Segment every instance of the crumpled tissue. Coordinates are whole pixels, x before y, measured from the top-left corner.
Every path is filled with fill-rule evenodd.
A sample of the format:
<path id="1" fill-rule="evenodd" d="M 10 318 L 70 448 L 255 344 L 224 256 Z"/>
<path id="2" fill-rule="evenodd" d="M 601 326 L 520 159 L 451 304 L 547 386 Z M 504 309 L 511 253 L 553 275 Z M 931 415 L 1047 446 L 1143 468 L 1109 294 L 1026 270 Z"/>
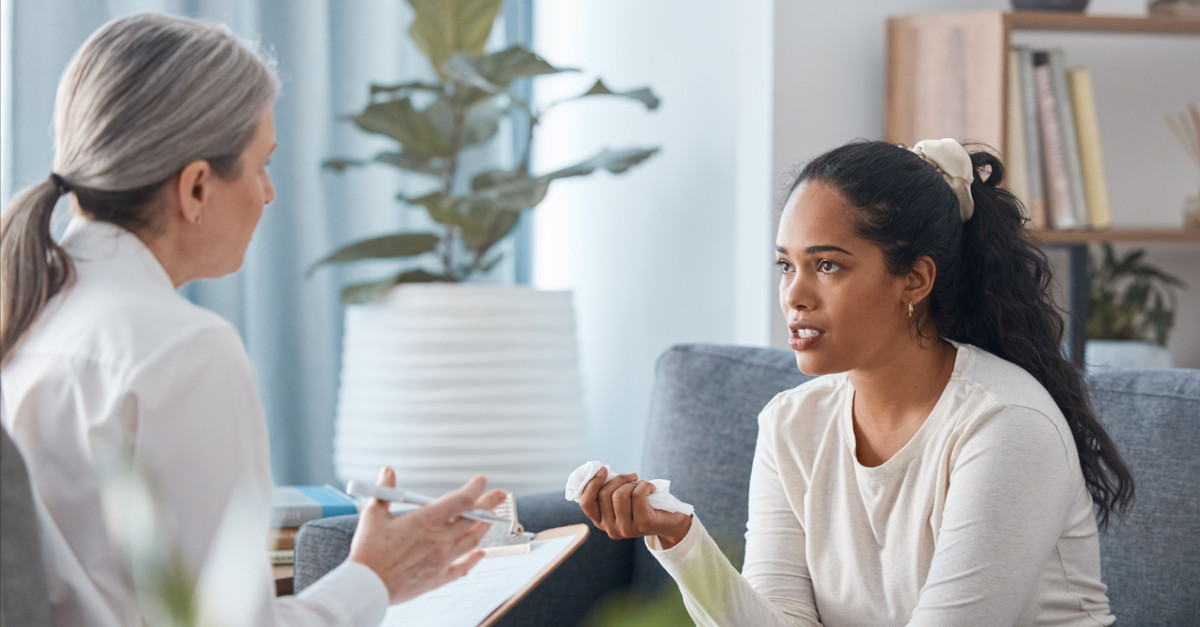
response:
<path id="1" fill-rule="evenodd" d="M 578 503 L 585 485 L 603 468 L 608 470 L 610 482 L 614 476 L 610 467 L 598 461 L 588 461 L 574 470 L 567 479 L 565 490 L 565 499 Z M 648 497 L 649 504 L 655 509 L 692 515 L 695 508 L 690 504 L 685 503 L 669 493 L 670 480 L 656 479 L 649 482 L 655 486 L 656 491 Z"/>

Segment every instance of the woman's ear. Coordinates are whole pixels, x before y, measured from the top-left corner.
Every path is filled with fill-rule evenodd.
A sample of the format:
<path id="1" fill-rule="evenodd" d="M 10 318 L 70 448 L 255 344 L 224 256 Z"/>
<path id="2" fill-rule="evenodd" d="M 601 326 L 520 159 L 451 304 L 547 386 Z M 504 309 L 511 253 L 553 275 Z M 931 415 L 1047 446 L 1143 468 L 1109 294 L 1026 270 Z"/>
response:
<path id="1" fill-rule="evenodd" d="M 190 163 L 181 170 L 175 183 L 172 193 L 178 203 L 181 220 L 189 224 L 199 224 L 203 221 L 206 203 L 212 193 L 210 188 L 214 175 L 211 165 L 205 160 L 197 160 Z"/>
<path id="2" fill-rule="evenodd" d="M 921 303 L 932 291 L 936 277 L 936 266 L 930 256 L 926 255 L 919 258 L 905 278 L 904 297 L 905 304 L 911 303 L 915 306 Z"/>

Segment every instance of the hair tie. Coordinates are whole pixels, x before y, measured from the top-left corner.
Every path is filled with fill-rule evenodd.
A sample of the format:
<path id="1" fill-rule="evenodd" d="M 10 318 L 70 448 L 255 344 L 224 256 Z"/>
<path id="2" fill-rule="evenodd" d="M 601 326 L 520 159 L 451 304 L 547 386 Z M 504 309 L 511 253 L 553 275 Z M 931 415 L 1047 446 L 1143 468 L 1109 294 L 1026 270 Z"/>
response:
<path id="1" fill-rule="evenodd" d="M 65 195 L 71 191 L 69 186 L 65 180 L 59 174 L 51 172 L 49 179 L 54 186 L 59 196 Z"/>
<path id="2" fill-rule="evenodd" d="M 939 140 L 924 140 L 917 143 L 911 150 L 936 169 L 955 193 L 959 202 L 962 222 L 966 222 L 973 216 L 974 204 L 970 186 L 975 175 L 970 156 L 960 143 L 950 137 Z"/>

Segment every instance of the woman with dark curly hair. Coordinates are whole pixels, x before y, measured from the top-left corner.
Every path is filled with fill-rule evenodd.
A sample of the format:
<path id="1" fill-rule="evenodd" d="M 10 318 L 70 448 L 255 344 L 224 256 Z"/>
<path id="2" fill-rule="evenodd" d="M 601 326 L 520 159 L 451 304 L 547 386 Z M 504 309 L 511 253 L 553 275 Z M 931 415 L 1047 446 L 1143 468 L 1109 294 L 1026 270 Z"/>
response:
<path id="1" fill-rule="evenodd" d="M 1045 255 L 1026 238 L 1019 200 L 999 187 L 1004 171 L 1000 160 L 985 151 L 969 153 L 954 139 L 920 142 L 911 150 L 884 142 L 856 142 L 831 150 L 809 163 L 795 179 L 780 220 L 776 244 L 780 300 L 798 365 L 804 373 L 826 375 L 778 395 L 763 409 L 751 479 L 744 569 L 738 574 L 696 517 L 654 510 L 646 500 L 655 487 L 633 475 L 599 475 L 588 484 L 580 502 L 585 513 L 613 538 L 644 536 L 651 551 L 680 585 L 691 616 L 703 625 L 1105 625 L 1114 622 L 1100 577 L 1098 527 L 1127 511 L 1133 501 L 1133 478 L 1088 403 L 1081 375 L 1060 353 L 1064 325 L 1049 295 L 1050 275 Z"/>

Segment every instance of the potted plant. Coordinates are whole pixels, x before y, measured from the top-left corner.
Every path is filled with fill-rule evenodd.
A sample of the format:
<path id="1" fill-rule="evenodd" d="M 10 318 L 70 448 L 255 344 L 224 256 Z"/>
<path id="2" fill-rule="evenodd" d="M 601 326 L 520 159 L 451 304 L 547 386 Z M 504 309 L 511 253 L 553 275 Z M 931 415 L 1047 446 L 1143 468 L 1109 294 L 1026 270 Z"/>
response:
<path id="1" fill-rule="evenodd" d="M 579 95 L 539 107 L 515 95 L 516 80 L 576 70 L 556 67 L 522 45 L 491 52 L 483 50 L 503 0 L 408 0 L 415 13 L 408 33 L 434 69 L 433 80 L 371 86 L 368 105 L 349 119 L 362 131 L 392 139 L 396 146 L 369 159 L 335 158 L 323 164 L 336 171 L 377 164 L 423 175 L 430 183 L 427 189 L 399 194 L 399 201 L 428 214 L 436 231 L 387 234 L 342 246 L 314 264 L 310 272 L 326 264 L 390 258 L 399 266 L 392 275 L 343 288 L 346 318 L 335 446 L 335 467 L 341 479 L 371 480 L 381 463 L 395 466 L 401 486 L 437 493 L 455 486 L 477 472 L 486 472 L 495 484 L 517 492 L 557 487 L 582 456 L 584 424 L 571 293 L 469 284 L 470 279 L 493 268 L 501 256 L 495 247 L 513 231 L 521 213 L 541 203 L 553 181 L 603 170 L 620 174 L 650 158 L 658 148 L 601 149 L 584 161 L 544 173 L 530 172 L 530 153 L 538 123 L 549 110 L 581 99 L 607 96 L 632 100 L 653 111 L 660 101 L 647 87 L 616 93 L 599 79 Z M 528 123 L 522 151 L 513 168 L 472 170 L 464 154 L 495 136 L 504 117 L 520 116 Z"/>
<path id="2" fill-rule="evenodd" d="M 1098 261 L 1089 255 L 1088 271 L 1090 288 L 1085 359 L 1089 370 L 1117 367 L 1170 367 L 1170 355 L 1166 349 L 1169 336 L 1174 324 L 1177 300 L 1175 290 L 1186 286 L 1183 281 L 1146 262 L 1144 249 L 1137 249 L 1118 257 L 1110 244 L 1102 245 L 1102 258 Z"/>

